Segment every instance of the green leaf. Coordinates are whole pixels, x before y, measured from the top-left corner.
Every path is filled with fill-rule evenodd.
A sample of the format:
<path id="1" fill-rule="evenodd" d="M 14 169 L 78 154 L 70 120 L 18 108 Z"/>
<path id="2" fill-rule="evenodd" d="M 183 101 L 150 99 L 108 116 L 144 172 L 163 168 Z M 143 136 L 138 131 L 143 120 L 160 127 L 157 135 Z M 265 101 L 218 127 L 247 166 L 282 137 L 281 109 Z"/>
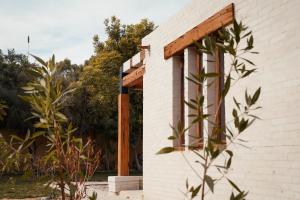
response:
<path id="1" fill-rule="evenodd" d="M 240 58 L 252 65 L 255 66 L 255 64 L 251 61 L 245 58 Z"/>
<path id="2" fill-rule="evenodd" d="M 256 91 L 251 100 L 251 105 L 255 104 L 259 97 L 261 92 L 261 87 L 259 87 Z"/>
<path id="3" fill-rule="evenodd" d="M 230 158 L 231 157 L 233 156 L 233 152 L 230 150 L 225 150 L 225 152 L 229 154 Z"/>
<path id="4" fill-rule="evenodd" d="M 219 149 L 216 149 L 215 151 L 214 149 L 211 155 L 211 159 L 213 159 L 217 157 L 220 153 Z"/>
<path id="5" fill-rule="evenodd" d="M 196 80 L 192 78 L 186 77 L 186 79 L 196 84 L 197 85 L 202 85 L 202 83 L 197 80 Z"/>
<path id="6" fill-rule="evenodd" d="M 243 191 L 241 192 L 236 196 L 235 196 L 234 200 L 245 200 L 245 198 L 248 194 L 248 192 L 244 193 L 246 192 Z"/>
<path id="7" fill-rule="evenodd" d="M 237 22 L 236 21 L 235 19 L 233 24 L 234 30 L 236 43 L 239 43 L 240 39 L 240 34 L 241 30 Z"/>
<path id="8" fill-rule="evenodd" d="M 195 150 L 192 151 L 199 157 L 204 160 L 205 160 L 204 156 L 200 154 L 200 153 Z"/>
<path id="9" fill-rule="evenodd" d="M 256 69 L 251 69 L 253 70 L 248 70 L 244 75 L 243 73 L 242 78 L 244 78 L 248 76 L 252 73 L 256 71 Z"/>
<path id="10" fill-rule="evenodd" d="M 21 141 L 25 141 L 24 140 L 16 135 L 12 135 L 11 138 L 11 140 L 17 140 L 23 142 Z"/>
<path id="11" fill-rule="evenodd" d="M 226 80 L 225 83 L 224 88 L 222 92 L 222 97 L 224 98 L 227 94 L 229 90 L 231 82 L 231 76 L 229 75 Z"/>
<path id="12" fill-rule="evenodd" d="M 202 185 L 201 184 L 193 190 L 192 195 L 191 194 L 192 200 L 195 196 L 196 197 L 199 192 Z"/>
<path id="13" fill-rule="evenodd" d="M 35 58 L 35 60 L 36 60 L 41 64 L 44 66 L 47 66 L 46 62 L 45 62 L 40 58 L 34 55 L 30 54 L 31 56 Z"/>
<path id="14" fill-rule="evenodd" d="M 211 72 L 210 73 L 206 73 L 205 72 L 204 77 L 217 77 L 221 75 L 219 73 Z"/>
<path id="15" fill-rule="evenodd" d="M 251 47 L 253 46 L 254 39 L 252 35 L 251 35 L 248 42 L 248 46 L 252 46 Z"/>
<path id="16" fill-rule="evenodd" d="M 248 126 L 248 120 L 246 120 L 242 119 L 239 124 L 239 125 L 238 129 L 240 133 L 244 131 Z"/>
<path id="17" fill-rule="evenodd" d="M 195 110 L 197 109 L 197 106 L 194 105 L 190 102 L 184 101 L 185 104 L 189 106 L 187 107 L 189 107 Z"/>
<path id="18" fill-rule="evenodd" d="M 236 109 L 233 109 L 232 114 L 234 117 L 235 118 L 238 116 L 237 111 Z"/>
<path id="19" fill-rule="evenodd" d="M 188 179 L 186 179 L 186 189 L 190 188 L 189 187 Z"/>
<path id="20" fill-rule="evenodd" d="M 21 88 L 24 90 L 29 91 L 34 90 L 34 87 L 30 86 L 25 86 Z"/>
<path id="21" fill-rule="evenodd" d="M 232 191 L 230 198 L 230 200 L 235 200 L 235 197 L 233 192 Z"/>
<path id="22" fill-rule="evenodd" d="M 206 175 L 205 175 L 204 179 L 209 188 L 212 192 L 213 194 L 214 190 L 214 181 L 210 176 Z"/>
<path id="23" fill-rule="evenodd" d="M 38 137 L 44 134 L 46 132 L 44 131 L 38 131 L 34 133 L 31 138 L 33 139 Z"/>
<path id="24" fill-rule="evenodd" d="M 65 121 L 67 120 L 67 117 L 63 114 L 59 112 L 56 112 L 55 115 L 56 116 L 62 120 Z"/>
<path id="25" fill-rule="evenodd" d="M 242 36 L 242 38 L 244 38 L 248 36 L 253 32 L 251 31 L 249 31 L 249 32 Z"/>
<path id="26" fill-rule="evenodd" d="M 248 106 L 252 105 L 251 104 L 251 98 L 248 94 L 247 89 L 245 92 L 245 100 Z"/>
<path id="27" fill-rule="evenodd" d="M 169 135 L 168 140 L 174 140 L 178 138 L 175 136 L 170 136 Z"/>
<path id="28" fill-rule="evenodd" d="M 230 133 L 230 134 L 232 138 L 234 134 L 233 133 L 227 126 L 226 128 L 229 133 Z"/>
<path id="29" fill-rule="evenodd" d="M 238 186 L 232 181 L 228 178 L 227 179 L 231 186 L 239 192 L 242 192 Z"/>
<path id="30" fill-rule="evenodd" d="M 194 189 L 193 185 L 189 190 L 189 192 L 192 192 Z"/>
<path id="31" fill-rule="evenodd" d="M 234 102 L 238 109 L 240 110 L 240 102 L 239 104 L 235 98 L 234 96 L 233 98 Z"/>
<path id="32" fill-rule="evenodd" d="M 228 169 L 226 167 L 219 165 L 214 165 L 218 170 L 218 168 L 221 169 Z"/>
<path id="33" fill-rule="evenodd" d="M 163 148 L 155 154 L 165 154 L 170 153 L 176 150 L 175 149 L 174 147 L 165 147 Z"/>
<path id="34" fill-rule="evenodd" d="M 232 157 L 230 157 L 227 162 L 226 167 L 228 170 L 230 168 L 232 160 Z"/>

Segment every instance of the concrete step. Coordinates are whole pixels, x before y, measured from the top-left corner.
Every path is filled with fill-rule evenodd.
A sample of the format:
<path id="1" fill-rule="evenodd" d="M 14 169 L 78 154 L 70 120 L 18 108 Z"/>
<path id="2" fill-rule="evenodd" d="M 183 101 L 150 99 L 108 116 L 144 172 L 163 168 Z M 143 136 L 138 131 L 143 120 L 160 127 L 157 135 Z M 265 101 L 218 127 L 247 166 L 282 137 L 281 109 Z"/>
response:
<path id="1" fill-rule="evenodd" d="M 126 190 L 124 191 L 120 191 L 119 194 L 120 197 L 128 200 L 143 200 L 143 191 L 141 190 Z"/>

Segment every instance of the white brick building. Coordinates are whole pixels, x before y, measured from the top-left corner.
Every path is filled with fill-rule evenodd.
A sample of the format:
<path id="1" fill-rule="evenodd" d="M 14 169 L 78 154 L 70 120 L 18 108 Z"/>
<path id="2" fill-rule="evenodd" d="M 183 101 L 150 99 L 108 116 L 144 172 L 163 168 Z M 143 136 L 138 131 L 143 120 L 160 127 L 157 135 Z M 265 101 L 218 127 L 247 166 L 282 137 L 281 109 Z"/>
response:
<path id="1" fill-rule="evenodd" d="M 171 42 L 231 3 L 235 6 L 235 17 L 237 21 L 242 20 L 253 32 L 255 40 L 254 47 L 260 54 L 249 58 L 257 64 L 258 72 L 251 77 L 240 82 L 238 87 L 233 87 L 227 99 L 232 99 L 233 95 L 237 97 L 244 95 L 244 89 L 253 90 L 260 86 L 262 87 L 262 93 L 259 104 L 263 107 L 257 114 L 263 119 L 258 121 L 243 134 L 242 138 L 248 141 L 249 149 L 239 146 L 231 146 L 235 154 L 230 175 L 241 187 L 249 192 L 249 199 L 258 200 L 295 200 L 300 199 L 300 66 L 300 0 L 235 0 L 231 1 L 223 0 L 193 0 L 178 13 L 165 23 L 160 25 L 157 29 L 143 39 L 143 45 L 150 45 L 150 49 L 146 50 L 144 62 L 145 66 L 145 72 L 143 78 L 143 93 L 144 97 L 143 108 L 143 188 L 145 200 L 179 200 L 184 199 L 182 193 L 185 189 L 185 181 L 187 177 L 191 182 L 196 184 L 199 180 L 189 164 L 193 165 L 198 170 L 202 169 L 194 163 L 196 157 L 188 150 L 180 151 L 164 155 L 155 155 L 162 147 L 174 145 L 167 138 L 172 132 L 170 125 L 176 121 L 179 107 L 177 99 L 179 91 L 179 79 L 176 66 L 179 62 L 175 56 L 164 60 L 164 47 Z M 215 193 L 209 195 L 209 199 L 218 200 L 229 199 L 231 189 L 227 183 L 221 182 L 216 185 Z M 184 65 L 189 66 L 194 63 L 189 59 L 193 54 L 193 50 L 187 47 L 184 51 Z M 225 104 L 226 110 L 232 111 L 233 102 L 229 101 Z M 232 118 L 231 113 L 225 113 L 227 118 Z M 225 58 L 225 69 L 228 62 Z M 185 67 L 185 75 L 189 68 Z M 185 88 L 189 87 L 185 81 Z"/>

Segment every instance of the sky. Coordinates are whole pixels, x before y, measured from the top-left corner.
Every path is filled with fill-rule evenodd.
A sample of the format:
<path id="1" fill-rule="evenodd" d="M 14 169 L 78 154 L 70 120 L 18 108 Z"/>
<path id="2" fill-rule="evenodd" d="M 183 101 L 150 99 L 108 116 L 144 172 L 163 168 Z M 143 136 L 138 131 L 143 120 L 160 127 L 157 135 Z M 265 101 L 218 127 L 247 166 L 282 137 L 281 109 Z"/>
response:
<path id="1" fill-rule="evenodd" d="M 140 19 L 147 18 L 158 25 L 164 22 L 187 4 L 191 0 L 0 0 L 0 49 L 6 53 L 7 49 L 14 49 L 18 53 L 22 53 L 27 54 L 27 36 L 30 35 L 30 53 L 31 53 L 47 60 L 54 53 L 58 61 L 68 57 L 74 63 L 81 64 L 93 54 L 93 50 L 92 39 L 95 34 L 99 35 L 101 40 L 106 39 L 103 21 L 113 15 L 121 19 L 121 23 L 125 24 L 138 23 Z"/>

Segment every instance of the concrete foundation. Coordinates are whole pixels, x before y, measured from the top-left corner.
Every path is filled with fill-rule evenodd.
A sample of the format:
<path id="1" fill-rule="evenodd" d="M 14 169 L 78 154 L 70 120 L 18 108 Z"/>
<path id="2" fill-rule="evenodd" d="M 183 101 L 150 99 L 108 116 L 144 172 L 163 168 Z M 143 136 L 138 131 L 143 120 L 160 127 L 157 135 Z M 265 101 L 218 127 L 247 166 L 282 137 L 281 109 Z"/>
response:
<path id="1" fill-rule="evenodd" d="M 108 186 L 109 192 L 112 192 L 117 193 L 121 191 L 128 190 L 141 190 L 143 186 L 142 187 L 143 180 L 142 182 L 143 178 L 142 176 L 112 176 L 108 177 Z"/>

